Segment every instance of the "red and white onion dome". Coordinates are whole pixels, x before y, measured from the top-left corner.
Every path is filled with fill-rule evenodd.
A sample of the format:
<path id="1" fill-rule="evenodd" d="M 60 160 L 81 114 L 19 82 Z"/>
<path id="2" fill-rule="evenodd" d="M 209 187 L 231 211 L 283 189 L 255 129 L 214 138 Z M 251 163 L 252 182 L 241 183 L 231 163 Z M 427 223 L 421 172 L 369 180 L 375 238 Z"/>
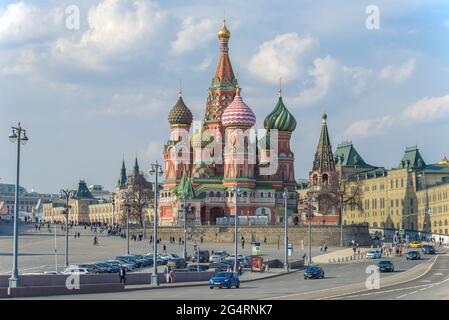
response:
<path id="1" fill-rule="evenodd" d="M 225 109 L 221 117 L 221 121 L 224 127 L 230 127 L 235 126 L 242 127 L 252 127 L 256 123 L 256 119 L 255 115 L 248 105 L 244 102 L 240 94 L 241 89 L 237 86 L 236 95 L 234 99 Z"/>

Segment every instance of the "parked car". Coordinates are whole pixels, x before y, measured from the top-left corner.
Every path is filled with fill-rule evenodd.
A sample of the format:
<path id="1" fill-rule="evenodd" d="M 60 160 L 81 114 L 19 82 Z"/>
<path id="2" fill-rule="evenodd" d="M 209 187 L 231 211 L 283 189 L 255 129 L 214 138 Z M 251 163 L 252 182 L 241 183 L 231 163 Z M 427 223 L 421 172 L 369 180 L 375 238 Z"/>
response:
<path id="1" fill-rule="evenodd" d="M 209 280 L 209 286 L 211 290 L 215 287 L 224 288 L 232 288 L 234 285 L 235 289 L 240 287 L 240 281 L 237 273 L 231 272 L 219 272 L 213 277 Z"/>
<path id="2" fill-rule="evenodd" d="M 410 251 L 408 252 L 407 252 L 406 256 L 406 260 L 417 260 L 421 259 L 421 256 L 419 252 L 417 251 Z"/>
<path id="3" fill-rule="evenodd" d="M 230 255 L 225 251 L 215 251 L 211 257 L 210 256 L 210 261 L 213 262 L 220 262 Z"/>
<path id="4" fill-rule="evenodd" d="M 44 275 L 58 275 L 63 274 L 62 272 L 54 271 L 46 271 L 45 270 Z"/>
<path id="5" fill-rule="evenodd" d="M 393 272 L 394 270 L 394 266 L 392 262 L 388 260 L 381 260 L 383 261 L 379 261 L 378 266 L 380 272 Z"/>
<path id="6" fill-rule="evenodd" d="M 250 267 L 250 259 L 242 255 L 238 254 L 238 256 L 237 260 L 240 265 L 242 265 L 243 268 L 247 268 Z M 229 261 L 233 266 L 234 262 L 234 255 L 232 255 L 228 257 L 223 261 L 225 263 Z"/>
<path id="7" fill-rule="evenodd" d="M 81 268 L 77 266 L 70 266 L 64 270 L 63 274 L 67 274 L 71 275 L 76 274 L 82 275 L 80 274 L 89 274 L 89 270 L 86 268 Z"/>
<path id="8" fill-rule="evenodd" d="M 133 264 L 127 263 L 122 262 L 118 260 L 109 260 L 105 263 L 119 267 L 125 267 L 126 271 L 133 271 L 135 267 Z"/>
<path id="9" fill-rule="evenodd" d="M 154 265 L 153 264 L 153 260 L 148 257 L 142 255 L 132 254 L 134 255 L 129 255 L 135 258 L 139 261 L 142 262 L 142 266 L 146 267 Z"/>
<path id="10" fill-rule="evenodd" d="M 203 264 L 198 264 L 200 265 L 195 264 L 191 264 L 187 267 L 190 271 L 197 272 L 199 268 L 200 273 L 201 272 L 209 270 L 209 265 Z"/>
<path id="11" fill-rule="evenodd" d="M 77 267 L 85 269 L 89 271 L 89 273 L 104 273 L 103 269 L 99 267 L 94 264 L 82 264 Z"/>
<path id="12" fill-rule="evenodd" d="M 366 258 L 369 259 L 379 259 L 381 258 L 381 254 L 380 250 L 373 249 L 369 250 L 366 254 Z"/>
<path id="13" fill-rule="evenodd" d="M 422 248 L 423 255 L 424 254 L 435 254 L 436 252 L 434 247 L 430 245 L 424 245 Z"/>
<path id="14" fill-rule="evenodd" d="M 108 273 L 117 273 L 120 269 L 120 267 L 115 265 L 112 265 L 106 262 L 102 262 L 94 264 L 101 267 L 103 267 L 106 271 Z"/>
<path id="15" fill-rule="evenodd" d="M 228 269 L 229 265 L 222 263 L 210 263 L 209 266 L 210 269 L 215 269 L 219 271 L 226 271 Z"/>
<path id="16" fill-rule="evenodd" d="M 130 257 L 122 256 L 117 256 L 116 259 L 117 260 L 124 263 L 131 264 L 133 267 L 133 269 L 139 268 L 142 265 Z"/>
<path id="17" fill-rule="evenodd" d="M 168 261 L 168 259 L 163 259 L 161 255 L 159 254 L 157 254 L 157 265 L 165 265 Z M 153 262 L 153 253 L 148 253 L 144 256 L 152 260 Z"/>
<path id="18" fill-rule="evenodd" d="M 313 279 L 324 278 L 325 274 L 323 269 L 319 266 L 315 265 L 311 266 L 309 266 L 305 269 L 304 274 L 304 279 Z"/>
<path id="19" fill-rule="evenodd" d="M 422 248 L 422 243 L 419 241 L 412 241 L 409 243 L 409 247 L 412 248 Z"/>
<path id="20" fill-rule="evenodd" d="M 210 255 L 208 250 L 200 250 L 199 252 L 195 252 L 195 253 L 192 258 L 192 262 L 196 262 L 198 259 L 198 255 L 199 257 L 199 262 L 202 263 L 208 263 L 210 260 Z"/>
<path id="21" fill-rule="evenodd" d="M 167 263 L 167 267 L 170 268 L 178 269 L 182 269 L 187 267 L 187 265 L 186 261 L 182 258 L 171 258 L 173 259 L 169 259 Z"/>

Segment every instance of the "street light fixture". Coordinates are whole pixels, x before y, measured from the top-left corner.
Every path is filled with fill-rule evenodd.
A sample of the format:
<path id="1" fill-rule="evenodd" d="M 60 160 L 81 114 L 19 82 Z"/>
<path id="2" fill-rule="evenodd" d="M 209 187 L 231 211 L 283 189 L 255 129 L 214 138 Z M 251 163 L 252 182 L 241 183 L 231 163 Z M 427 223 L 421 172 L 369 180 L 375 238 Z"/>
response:
<path id="1" fill-rule="evenodd" d="M 190 213 L 192 209 L 191 208 L 190 204 L 187 204 L 186 200 L 187 201 L 185 192 L 182 193 L 183 204 L 182 204 L 184 220 L 183 222 L 184 234 L 184 239 L 183 254 L 183 258 L 186 259 L 187 259 L 187 213 Z"/>
<path id="2" fill-rule="evenodd" d="M 289 189 L 285 188 L 283 193 L 284 201 L 284 252 L 284 272 L 289 272 L 288 251 L 288 201 L 287 203 L 288 197 L 288 190 Z"/>
<path id="3" fill-rule="evenodd" d="M 17 164 L 16 179 L 15 194 L 14 217 L 14 229 L 13 252 L 13 261 L 12 274 L 9 280 L 9 288 L 15 288 L 20 285 L 20 281 L 18 271 L 18 237 L 19 233 L 18 231 L 19 209 L 19 188 L 20 166 L 20 145 L 24 145 L 28 142 L 28 138 L 26 135 L 26 131 L 21 126 L 19 122 L 17 127 L 12 127 L 12 133 L 9 137 L 9 140 L 13 143 L 17 143 Z"/>
<path id="4" fill-rule="evenodd" d="M 312 260 L 312 252 L 311 245 L 312 247 L 311 241 L 312 243 L 311 223 L 312 218 L 313 214 L 313 204 L 316 200 L 313 189 L 311 189 L 307 194 L 305 198 L 307 202 L 308 208 L 308 220 L 309 218 L 308 231 L 309 235 L 308 236 L 309 240 L 308 241 L 308 265 L 310 265 Z"/>
<path id="5" fill-rule="evenodd" d="M 69 233 L 68 228 L 69 214 L 69 210 L 70 206 L 69 205 L 69 200 L 74 197 L 75 197 L 76 192 L 73 190 L 66 189 L 62 189 L 60 192 L 60 198 L 65 200 L 65 252 L 65 268 L 69 267 L 69 260 L 68 256 L 69 256 L 68 240 L 69 236 L 68 235 Z"/>
<path id="6" fill-rule="evenodd" d="M 153 229 L 154 233 L 153 238 L 153 273 L 151 277 L 151 284 L 155 286 L 159 285 L 157 270 L 157 243 L 158 229 L 157 231 L 158 225 L 158 195 L 159 191 L 158 178 L 163 175 L 162 166 L 156 160 L 156 163 L 151 165 L 150 175 L 155 176 L 154 193 L 154 225 Z"/>

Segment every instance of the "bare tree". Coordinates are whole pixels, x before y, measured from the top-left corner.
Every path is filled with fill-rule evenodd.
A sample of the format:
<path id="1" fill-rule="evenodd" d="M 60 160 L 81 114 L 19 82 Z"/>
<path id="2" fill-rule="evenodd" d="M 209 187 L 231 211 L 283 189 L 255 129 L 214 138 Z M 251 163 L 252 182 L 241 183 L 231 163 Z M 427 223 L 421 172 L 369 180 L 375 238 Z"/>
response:
<path id="1" fill-rule="evenodd" d="M 334 206 L 339 208 L 340 212 L 340 224 L 344 223 L 343 222 L 342 212 L 344 207 L 350 206 L 352 208 L 356 208 L 363 211 L 362 200 L 363 195 L 363 191 L 362 186 L 363 186 L 362 181 L 358 180 L 351 180 L 343 178 L 339 178 L 338 181 L 338 186 L 335 188 L 329 190 L 329 194 L 331 194 L 330 200 Z"/>
<path id="2" fill-rule="evenodd" d="M 130 187 L 132 195 L 130 202 L 130 218 L 138 221 L 141 227 L 145 226 L 144 225 L 144 217 L 150 204 L 150 199 L 152 195 L 151 183 L 147 182 L 143 175 L 137 175 Z"/>

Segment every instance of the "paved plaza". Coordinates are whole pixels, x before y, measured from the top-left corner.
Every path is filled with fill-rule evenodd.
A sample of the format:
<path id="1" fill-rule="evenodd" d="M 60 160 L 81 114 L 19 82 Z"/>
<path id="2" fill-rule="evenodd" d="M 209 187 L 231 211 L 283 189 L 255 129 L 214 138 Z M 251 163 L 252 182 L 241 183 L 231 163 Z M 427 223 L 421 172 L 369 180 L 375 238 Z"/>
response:
<path id="1" fill-rule="evenodd" d="M 45 227 L 36 232 L 33 224 L 21 224 L 19 243 L 19 263 L 20 273 L 33 273 L 57 270 L 62 272 L 64 265 L 65 235 L 60 226 L 56 226 L 56 237 L 52 226 L 52 233 L 47 232 L 49 228 Z M 117 256 L 126 254 L 126 240 L 117 236 L 108 236 L 105 230 L 103 234 L 99 232 L 95 233 L 83 227 L 74 227 L 69 234 L 69 264 L 78 264 L 103 261 L 113 259 Z M 11 272 L 12 260 L 12 223 L 0 225 L 0 274 L 7 274 Z M 265 260 L 277 259 L 284 261 L 284 248 L 282 240 L 278 250 L 278 245 L 261 244 L 261 254 Z M 149 240 L 135 241 L 130 241 L 130 253 L 143 254 L 154 252 Z M 225 250 L 231 254 L 235 251 L 233 243 L 198 243 L 200 249 L 211 250 Z M 164 240 L 158 246 L 158 252 L 162 252 L 164 243 L 168 252 L 182 256 L 183 245 L 171 244 Z M 307 246 L 303 249 L 295 247 L 290 260 L 301 260 L 303 254 L 307 252 Z M 250 243 L 245 243 L 244 250 L 239 243 L 239 253 L 250 255 L 252 250 Z M 189 255 L 193 255 L 194 243 L 188 241 L 187 249 Z M 319 248 L 315 247 L 311 249 L 313 256 L 320 254 Z M 93 246 L 93 239 L 96 234 L 99 240 L 99 245 Z M 328 252 L 333 253 L 341 248 L 329 247 Z M 151 267 L 138 270 L 140 272 L 146 272 L 151 271 Z M 80 232 L 81 237 L 75 239 L 74 232 Z"/>

